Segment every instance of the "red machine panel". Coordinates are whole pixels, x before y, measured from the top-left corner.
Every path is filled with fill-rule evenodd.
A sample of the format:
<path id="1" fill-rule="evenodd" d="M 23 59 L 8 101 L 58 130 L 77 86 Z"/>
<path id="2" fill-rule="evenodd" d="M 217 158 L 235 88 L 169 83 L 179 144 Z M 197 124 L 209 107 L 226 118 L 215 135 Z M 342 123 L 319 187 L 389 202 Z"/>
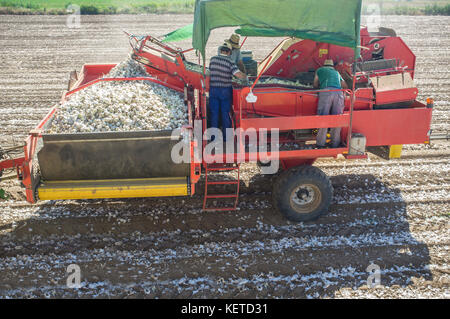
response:
<path id="1" fill-rule="evenodd" d="M 353 49 L 324 43 L 320 43 L 309 40 L 299 40 L 286 48 L 281 44 L 269 55 L 275 59 L 263 74 L 268 75 L 289 78 L 295 78 L 298 74 L 303 72 L 314 71 L 324 63 L 325 59 L 332 58 L 336 64 L 355 62 Z M 414 77 L 415 57 L 413 53 L 400 37 L 376 34 L 370 34 L 365 27 L 361 30 L 361 58 L 357 62 L 386 59 L 395 59 L 397 67 L 402 67 L 411 72 L 412 78 Z"/>
<path id="2" fill-rule="evenodd" d="M 332 57 L 337 62 L 353 62 L 354 53 L 352 49 L 348 48 L 340 47 L 324 43 L 318 43 L 311 40 L 303 40 L 293 44 L 286 50 L 280 48 L 281 52 L 283 52 L 280 57 L 273 62 L 264 73 L 264 75 L 268 75 L 289 78 L 295 78 L 297 74 L 303 72 L 314 71 L 321 66 L 327 58 Z"/>
<path id="3" fill-rule="evenodd" d="M 299 111 L 299 106 L 297 102 L 299 102 L 298 93 L 292 91 L 288 89 L 276 88 L 269 88 L 265 89 L 257 89 L 253 92 L 258 95 L 258 99 L 257 103 L 247 103 L 245 100 L 241 102 L 242 112 L 250 117 L 255 116 L 295 116 Z M 239 103 L 235 103 L 235 112 L 238 112 Z M 239 92 L 238 90 L 235 96 L 239 96 Z"/>
<path id="4" fill-rule="evenodd" d="M 396 109 L 363 111 L 353 111 L 353 118 L 352 133 L 362 133 L 366 138 L 367 146 L 395 145 L 398 144 L 421 144 L 428 140 L 428 135 L 430 128 L 432 109 L 424 107 L 423 103 L 421 108 Z M 349 130 L 343 129 L 342 135 L 345 136 Z"/>

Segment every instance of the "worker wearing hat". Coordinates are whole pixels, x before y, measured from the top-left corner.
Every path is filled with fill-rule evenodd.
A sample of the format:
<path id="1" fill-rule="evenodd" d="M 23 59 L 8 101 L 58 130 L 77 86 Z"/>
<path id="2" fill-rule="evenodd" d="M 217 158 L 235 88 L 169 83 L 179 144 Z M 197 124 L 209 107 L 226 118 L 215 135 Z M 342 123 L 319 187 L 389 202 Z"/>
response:
<path id="1" fill-rule="evenodd" d="M 230 38 L 225 40 L 225 43 L 229 44 L 231 46 L 232 50 L 230 57 L 231 59 L 238 67 L 243 73 L 246 73 L 245 65 L 244 65 L 240 49 L 240 36 L 236 34 L 232 34 Z M 217 53 L 220 54 L 220 52 Z"/>
<path id="2" fill-rule="evenodd" d="M 314 88 L 319 88 L 324 91 L 319 93 L 319 100 L 318 104 L 317 115 L 335 115 L 342 114 L 344 109 L 344 97 L 342 91 L 336 91 L 343 89 L 341 88 L 347 89 L 347 85 L 340 74 L 334 68 L 334 64 L 332 59 L 326 59 L 322 68 L 317 69 L 314 80 Z M 340 137 L 341 127 L 337 128 L 331 128 L 331 146 L 335 148 L 339 147 L 341 141 Z M 328 128 L 320 128 L 317 135 L 316 144 L 318 148 L 324 148 L 325 146 Z"/>
<path id="3" fill-rule="evenodd" d="M 226 42 L 219 49 L 219 54 L 211 58 L 209 67 L 210 75 L 209 109 L 211 127 L 215 128 L 219 128 L 219 118 L 221 121 L 224 141 L 226 138 L 226 129 L 231 127 L 230 113 L 232 101 L 232 77 L 235 76 L 241 79 L 246 79 L 247 77 L 244 73 L 240 72 L 237 66 L 230 58 L 232 51 L 232 46 Z"/>

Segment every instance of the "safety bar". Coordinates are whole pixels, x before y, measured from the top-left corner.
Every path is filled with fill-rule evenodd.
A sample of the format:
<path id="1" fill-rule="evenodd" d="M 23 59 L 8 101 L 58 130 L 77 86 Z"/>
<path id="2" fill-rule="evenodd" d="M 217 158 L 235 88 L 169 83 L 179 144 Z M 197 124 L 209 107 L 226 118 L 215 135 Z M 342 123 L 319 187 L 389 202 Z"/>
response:
<path id="1" fill-rule="evenodd" d="M 242 118 L 242 106 L 245 100 L 245 96 L 251 92 L 249 88 L 242 89 L 240 97 L 239 110 L 239 119 L 240 127 L 244 130 L 250 128 L 264 128 L 268 130 L 273 129 L 285 130 L 314 129 L 319 128 L 342 127 L 348 127 L 349 131 L 347 138 L 347 147 L 349 144 L 351 136 L 352 124 L 353 108 L 355 100 L 354 88 L 355 86 L 355 76 L 353 79 L 353 90 L 346 89 L 326 90 L 318 90 L 310 91 L 304 94 L 312 94 L 324 92 L 342 92 L 351 96 L 351 105 L 350 112 L 338 115 L 315 115 L 311 116 L 279 117 L 251 118 Z M 254 93 L 257 97 L 258 94 L 264 94 L 264 92 L 259 92 L 256 89 Z M 242 148 L 242 135 L 239 142 Z M 299 93 L 299 90 L 292 90 L 291 92 Z M 275 93 L 285 94 L 286 90 L 282 92 L 277 92 Z"/>
<path id="2" fill-rule="evenodd" d="M 287 130 L 310 129 L 320 128 L 339 127 L 348 127 L 349 125 L 350 116 L 347 112 L 346 114 L 334 115 L 323 115 L 305 116 L 287 117 L 253 118 L 241 119 L 241 128 L 245 130 L 249 128 L 264 128 L 268 130 L 273 129 Z"/>

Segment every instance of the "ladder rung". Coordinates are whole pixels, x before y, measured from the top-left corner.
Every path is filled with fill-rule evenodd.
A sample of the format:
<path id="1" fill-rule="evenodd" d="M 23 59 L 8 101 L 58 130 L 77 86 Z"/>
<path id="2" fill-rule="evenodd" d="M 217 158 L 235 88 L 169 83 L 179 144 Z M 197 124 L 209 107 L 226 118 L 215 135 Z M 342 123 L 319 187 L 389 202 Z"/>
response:
<path id="1" fill-rule="evenodd" d="M 203 211 L 235 211 L 236 209 L 237 202 L 239 198 L 239 187 L 240 183 L 239 176 L 239 169 L 240 169 L 239 165 L 235 166 L 229 166 L 226 164 L 217 163 L 219 164 L 211 164 L 210 166 L 206 165 L 205 170 L 206 170 L 205 193 L 204 198 Z M 208 171 L 238 171 L 238 180 L 212 181 L 208 181 Z M 235 194 L 216 194 L 208 195 L 208 185 L 237 185 L 237 190 Z M 212 208 L 214 207 L 207 208 L 207 199 L 231 199 L 235 200 L 235 204 L 233 206 L 217 208 Z"/>
<path id="2" fill-rule="evenodd" d="M 211 167 L 213 168 L 208 167 L 207 170 L 210 171 L 225 171 L 236 170 L 239 168 L 237 167 Z"/>
<path id="3" fill-rule="evenodd" d="M 233 184 L 237 184 L 240 182 L 236 181 L 219 181 L 209 182 L 208 180 L 207 184 L 210 185 L 220 185 Z"/>
<path id="4" fill-rule="evenodd" d="M 236 210 L 236 207 L 227 207 L 223 208 L 203 208 L 204 211 L 232 211 Z"/>
<path id="5" fill-rule="evenodd" d="M 237 198 L 238 196 L 237 194 L 234 194 L 230 195 L 207 195 L 206 198 Z"/>

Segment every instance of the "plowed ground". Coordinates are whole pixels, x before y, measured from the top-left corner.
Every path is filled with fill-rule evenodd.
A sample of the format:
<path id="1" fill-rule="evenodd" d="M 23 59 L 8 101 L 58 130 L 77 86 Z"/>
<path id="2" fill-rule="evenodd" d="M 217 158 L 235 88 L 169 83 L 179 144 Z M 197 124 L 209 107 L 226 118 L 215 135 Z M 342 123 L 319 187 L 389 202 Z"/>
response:
<path id="1" fill-rule="evenodd" d="M 316 165 L 330 177 L 334 188 L 334 200 L 328 214 L 313 222 L 296 224 L 286 221 L 271 205 L 272 176 L 262 176 L 255 165 L 244 165 L 242 191 L 238 212 L 201 213 L 202 194 L 190 198 L 43 202 L 36 205 L 27 204 L 16 181 L 2 184 L 12 197 L 7 201 L 0 201 L 0 298 L 17 297 L 100 297 L 197 298 L 206 297 L 359 298 L 378 297 L 401 298 L 450 298 L 449 246 L 450 242 L 450 150 L 448 141 L 431 146 L 407 146 L 402 159 L 387 161 L 371 155 L 369 160 L 319 160 Z M 20 141 L 59 99 L 67 81 L 68 73 L 86 63 L 119 62 L 127 56 L 128 44 L 123 29 L 132 33 L 160 35 L 191 22 L 193 16 L 83 16 L 80 30 L 65 27 L 66 17 L 34 16 L 0 16 L 0 145 L 7 146 Z M 436 101 L 432 127 L 440 132 L 449 128 L 450 55 L 449 17 L 384 17 L 383 25 L 395 29 L 417 56 L 416 80 L 422 99 L 431 95 Z M 247 45 L 260 60 L 270 51 L 279 39 L 259 39 Z M 79 289 L 66 288 L 67 268 L 71 264 L 80 265 L 83 286 Z M 371 264 L 380 266 L 380 288 L 369 288 L 367 267 Z M 229 35 L 228 30 L 213 32 L 208 54 Z M 180 46 L 190 47 L 188 40 Z"/>

